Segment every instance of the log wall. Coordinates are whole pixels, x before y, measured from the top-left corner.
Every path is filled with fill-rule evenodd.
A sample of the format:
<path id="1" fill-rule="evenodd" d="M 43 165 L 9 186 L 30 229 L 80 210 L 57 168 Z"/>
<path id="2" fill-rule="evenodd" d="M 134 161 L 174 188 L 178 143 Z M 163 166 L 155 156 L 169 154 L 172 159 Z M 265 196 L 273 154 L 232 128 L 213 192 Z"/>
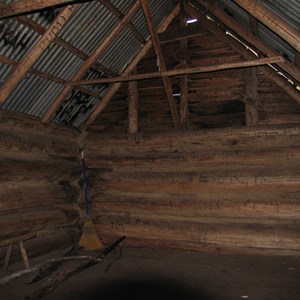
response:
<path id="1" fill-rule="evenodd" d="M 30 257 L 42 254 L 71 245 L 71 230 L 78 219 L 77 200 L 79 193 L 78 179 L 81 173 L 80 163 L 77 158 L 77 132 L 65 129 L 52 125 L 44 126 L 37 120 L 2 111 L 0 115 L 0 163 L 1 167 L 0 184 L 0 242 L 15 237 L 30 233 L 36 233 L 37 237 L 25 242 L 25 246 Z M 0 261 L 4 258 L 6 247 L 0 247 Z M 18 247 L 15 246 L 14 256 L 20 258 Z"/>
<path id="2" fill-rule="evenodd" d="M 288 126 L 242 127 L 227 129 L 212 129 L 208 131 L 196 131 L 153 134 L 138 134 L 135 138 L 125 135 L 101 135 L 90 132 L 85 142 L 89 172 L 89 193 L 93 202 L 92 213 L 97 230 L 106 243 L 123 234 L 127 235 L 126 243 L 130 246 L 168 247 L 181 248 L 200 251 L 254 253 L 299 254 L 300 248 L 300 125 Z"/>

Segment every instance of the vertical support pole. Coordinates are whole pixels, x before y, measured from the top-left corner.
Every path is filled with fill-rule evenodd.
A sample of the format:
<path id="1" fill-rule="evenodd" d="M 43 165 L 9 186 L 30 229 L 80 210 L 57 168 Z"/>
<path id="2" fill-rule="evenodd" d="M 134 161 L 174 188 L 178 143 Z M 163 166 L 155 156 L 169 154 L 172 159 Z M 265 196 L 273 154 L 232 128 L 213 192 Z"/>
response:
<path id="1" fill-rule="evenodd" d="M 133 134 L 137 133 L 138 131 L 138 85 L 137 81 L 129 81 L 128 84 L 128 129 L 128 133 Z"/>
<path id="2" fill-rule="evenodd" d="M 188 77 L 189 76 L 185 75 L 181 77 L 180 78 L 180 118 L 181 128 L 183 129 L 187 129 L 188 127 Z M 180 26 L 182 30 L 186 27 L 185 16 L 185 12 L 183 8 L 182 7 L 180 18 Z M 188 47 L 188 39 L 184 39 L 180 41 L 180 50 L 182 51 L 186 51 Z M 180 64 L 185 65 L 187 65 L 187 59 L 180 60 Z"/>
<path id="3" fill-rule="evenodd" d="M 257 69 L 256 67 L 252 67 L 250 68 L 246 68 L 245 73 L 245 95 L 250 98 L 254 99 L 258 99 L 257 88 Z M 258 113 L 257 109 L 252 106 L 248 104 L 245 104 L 245 110 L 246 124 L 247 126 L 256 125 L 258 124 Z"/>

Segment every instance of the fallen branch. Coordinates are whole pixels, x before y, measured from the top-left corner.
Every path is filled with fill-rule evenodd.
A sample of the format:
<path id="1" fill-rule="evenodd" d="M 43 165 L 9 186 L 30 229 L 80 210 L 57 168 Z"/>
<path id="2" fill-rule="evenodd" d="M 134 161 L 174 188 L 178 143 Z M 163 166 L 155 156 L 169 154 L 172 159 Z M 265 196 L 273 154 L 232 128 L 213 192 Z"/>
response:
<path id="1" fill-rule="evenodd" d="M 47 268 L 47 266 L 54 264 L 73 260 L 88 260 L 93 261 L 95 260 L 99 262 L 100 261 L 104 259 L 100 258 L 95 258 L 91 256 L 70 256 L 68 257 L 61 257 L 47 260 L 47 261 L 32 267 L 29 269 L 18 271 L 0 279 L 0 285 L 4 285 L 8 283 L 13 280 L 15 280 L 25 275 L 38 271 L 42 269 Z"/>
<path id="2" fill-rule="evenodd" d="M 36 292 L 31 296 L 24 297 L 26 298 L 24 299 L 31 300 L 35 300 L 42 299 L 47 295 L 56 289 L 59 285 L 72 276 L 93 266 L 97 264 L 101 261 L 113 250 L 124 240 L 126 236 L 124 236 L 120 238 L 110 246 L 101 251 L 101 253 L 94 259 L 80 265 L 74 268 L 68 270 L 64 272 L 59 272 L 55 274 L 52 278 L 48 279 L 46 284 L 39 290 Z"/>

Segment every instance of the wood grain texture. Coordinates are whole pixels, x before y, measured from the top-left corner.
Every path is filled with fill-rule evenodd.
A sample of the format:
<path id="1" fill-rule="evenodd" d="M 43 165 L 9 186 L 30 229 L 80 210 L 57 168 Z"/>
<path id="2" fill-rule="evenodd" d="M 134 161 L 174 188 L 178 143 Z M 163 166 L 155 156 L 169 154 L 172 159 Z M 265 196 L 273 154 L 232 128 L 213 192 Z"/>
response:
<path id="1" fill-rule="evenodd" d="M 172 133 L 140 134 L 133 140 L 124 135 L 98 135 L 99 143 L 95 142 L 97 134 L 91 132 L 85 141 L 87 167 L 93 176 L 90 180 L 90 193 L 93 204 L 94 223 L 101 236 L 107 237 L 108 242 L 114 235 L 126 234 L 129 244 L 143 246 L 174 247 L 200 251 L 209 251 L 267 253 L 295 253 L 300 250 L 300 242 L 298 234 L 300 226 L 299 219 L 300 172 L 300 126 L 290 126 L 253 126 L 249 127 Z"/>
<path id="2" fill-rule="evenodd" d="M 7 112 L 0 112 L 0 119 L 1 134 L 0 141 L 1 148 L 0 155 L 0 165 L 2 171 L 0 177 L 0 241 L 26 234 L 36 233 L 36 237 L 29 241 L 23 241 L 29 258 L 33 255 L 40 255 L 59 247 L 66 247 L 71 245 L 71 231 L 79 217 L 79 212 L 76 203 L 80 194 L 78 180 L 81 174 L 81 167 L 77 157 L 78 146 L 77 141 L 78 132 L 53 125 L 45 126 L 36 120 Z M 13 252 L 12 261 L 22 258 L 18 253 Z M 4 246 L 0 250 L 0 260 L 4 259 Z"/>

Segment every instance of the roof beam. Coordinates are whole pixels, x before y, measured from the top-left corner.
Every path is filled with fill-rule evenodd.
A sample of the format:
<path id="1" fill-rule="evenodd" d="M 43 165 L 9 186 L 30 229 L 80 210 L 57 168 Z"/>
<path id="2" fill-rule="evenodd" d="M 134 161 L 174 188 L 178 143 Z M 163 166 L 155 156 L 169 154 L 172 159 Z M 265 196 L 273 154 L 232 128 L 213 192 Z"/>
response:
<path id="1" fill-rule="evenodd" d="M 229 69 L 251 67 L 258 66 L 280 62 L 284 60 L 280 55 L 275 57 L 262 58 L 260 59 L 256 58 L 251 60 L 241 62 L 237 62 L 227 63 L 215 65 L 195 67 L 184 68 L 180 68 L 166 71 L 158 72 L 154 72 L 141 74 L 125 75 L 116 77 L 95 79 L 86 80 L 74 82 L 70 81 L 69 80 L 68 85 L 73 86 L 92 84 L 109 83 L 142 80 L 163 77 L 180 76 L 190 74 L 203 73 L 216 71 Z"/>
<path id="2" fill-rule="evenodd" d="M 190 5 L 186 4 L 185 3 L 184 8 L 191 16 L 201 19 L 203 23 L 207 28 L 209 30 L 221 40 L 229 46 L 235 51 L 241 55 L 247 60 L 251 60 L 257 57 L 253 53 L 245 48 L 245 46 L 240 43 L 226 34 L 216 23 L 209 20 L 198 10 Z M 300 104 L 300 93 L 284 78 L 275 72 L 269 67 L 265 66 L 258 67 L 265 76 L 273 81 L 287 93 L 292 98 Z"/>
<path id="3" fill-rule="evenodd" d="M 161 72 L 165 72 L 167 70 L 161 47 L 155 27 L 153 22 L 152 19 L 150 8 L 147 0 L 140 0 L 141 5 L 147 22 L 148 27 L 151 37 L 154 49 L 156 53 L 157 59 L 158 67 Z M 171 84 L 169 77 L 165 76 L 162 76 L 162 78 L 169 104 L 173 120 L 174 126 L 177 130 L 180 126 L 180 122 L 176 106 L 175 100 L 173 96 L 173 92 Z"/>
<path id="4" fill-rule="evenodd" d="M 91 114 L 83 124 L 82 123 L 81 129 L 84 129 L 90 126 L 95 120 L 98 116 L 107 106 L 111 99 L 121 86 L 121 81 L 113 84 L 106 94 L 104 96 L 101 102 L 96 106 Z M 139 52 L 128 65 L 123 72 L 121 76 L 126 76 L 133 71 L 141 59 L 145 56 L 152 46 L 152 41 L 150 38 Z M 180 6 L 181 5 L 177 4 L 169 15 L 162 23 L 158 28 L 156 32 L 160 33 L 164 32 L 169 25 L 172 21 L 178 14 L 180 10 Z"/>
<path id="5" fill-rule="evenodd" d="M 275 56 L 279 55 L 279 53 L 258 37 L 252 33 L 242 28 L 235 20 L 231 18 L 221 9 L 213 2 L 211 2 L 204 0 L 196 0 L 200 4 L 217 18 L 225 25 L 231 30 L 236 33 L 248 43 L 258 49 L 259 51 L 268 56 Z M 278 63 L 278 66 L 293 77 L 300 82 L 300 70 L 291 61 L 286 60 L 282 63 Z"/>
<path id="6" fill-rule="evenodd" d="M 73 3 L 73 4 L 80 1 L 69 0 L 18 0 L 8 4 L 1 3 L 0 6 L 0 19 L 3 18 L 12 16 L 24 13 L 29 13 L 38 10 L 57 5 L 64 5 Z M 81 1 L 79 2 L 84 2 L 89 1 L 87 0 L 85 1 Z"/>
<path id="7" fill-rule="evenodd" d="M 103 41 L 94 51 L 90 56 L 81 66 L 77 72 L 72 77 L 72 81 L 80 80 L 85 74 L 89 69 L 104 52 L 111 43 L 119 34 L 125 27 L 138 10 L 140 6 L 139 1 L 137 0 L 127 13 L 118 23 L 106 37 Z M 48 123 L 58 108 L 72 90 L 72 86 L 65 86 L 63 90 L 50 106 L 50 107 L 43 117 L 42 120 L 43 123 Z"/>
<path id="8" fill-rule="evenodd" d="M 62 29 L 75 10 L 79 5 L 71 5 L 64 8 L 58 15 L 43 35 L 29 52 L 21 61 L 19 64 L 11 74 L 7 81 L 3 85 L 0 91 L 0 104 L 2 104 L 27 72 L 31 67 L 39 58 L 47 48 Z"/>
<path id="9" fill-rule="evenodd" d="M 234 2 L 240 6 L 250 14 L 253 16 L 282 38 L 299 52 L 300 52 L 300 35 L 299 31 L 277 15 L 268 9 L 256 0 L 234 0 Z"/>

